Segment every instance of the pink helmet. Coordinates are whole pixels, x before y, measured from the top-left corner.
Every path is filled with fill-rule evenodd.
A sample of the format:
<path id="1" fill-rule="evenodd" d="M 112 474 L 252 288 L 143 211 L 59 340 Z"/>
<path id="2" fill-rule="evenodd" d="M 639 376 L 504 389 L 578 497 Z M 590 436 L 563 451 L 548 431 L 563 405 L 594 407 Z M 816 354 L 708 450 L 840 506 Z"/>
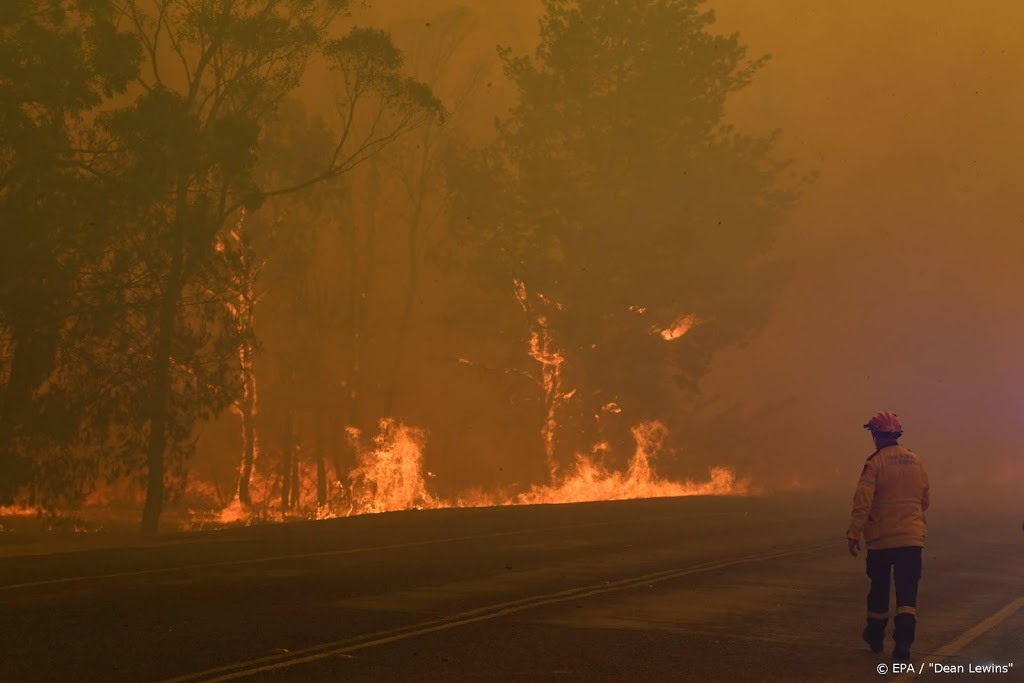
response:
<path id="1" fill-rule="evenodd" d="M 895 413 L 886 411 L 878 413 L 869 420 L 863 427 L 875 433 L 894 434 L 900 434 L 903 432 L 901 421 Z"/>

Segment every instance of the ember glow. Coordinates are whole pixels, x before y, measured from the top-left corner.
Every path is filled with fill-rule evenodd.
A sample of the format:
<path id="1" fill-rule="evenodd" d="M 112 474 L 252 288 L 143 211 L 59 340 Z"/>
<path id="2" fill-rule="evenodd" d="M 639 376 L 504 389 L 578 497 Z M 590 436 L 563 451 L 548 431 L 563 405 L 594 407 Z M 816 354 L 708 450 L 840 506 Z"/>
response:
<path id="1" fill-rule="evenodd" d="M 574 469 L 559 482 L 544 486 L 536 486 L 516 497 L 515 504 L 562 503 L 699 495 L 741 495 L 749 492 L 749 483 L 737 481 L 733 470 L 723 467 L 711 468 L 709 481 L 700 482 L 676 482 L 658 478 L 652 461 L 660 451 L 668 430 L 658 421 L 635 426 L 632 431 L 637 446 L 625 472 L 610 471 L 601 465 L 597 457 L 578 455 Z M 596 456 L 606 448 L 598 448 Z"/>
<path id="2" fill-rule="evenodd" d="M 500 494 L 478 490 L 448 498 L 431 491 L 427 481 L 435 475 L 426 471 L 424 456 L 427 440 L 427 432 L 388 417 L 379 421 L 377 434 L 368 438 L 354 427 L 344 428 L 345 436 L 357 456 L 357 466 L 349 473 L 337 473 L 325 504 L 310 512 L 301 502 L 313 500 L 317 473 L 314 465 L 306 459 L 298 458 L 299 500 L 293 513 L 281 513 L 273 505 L 285 484 L 278 469 L 262 467 L 258 451 L 253 453 L 252 490 L 250 501 L 240 502 L 238 496 L 218 514 L 193 513 L 192 527 L 212 523 L 247 523 L 301 516 L 323 519 L 402 510 L 542 504 L 554 504 L 697 495 L 742 495 L 750 493 L 750 483 L 738 480 L 732 468 L 710 467 L 707 481 L 674 481 L 661 478 L 656 472 L 655 459 L 664 456 L 668 429 L 658 421 L 639 423 L 631 429 L 636 448 L 623 472 L 606 466 L 611 447 L 604 441 L 593 446 L 588 453 L 578 453 L 571 467 L 560 469 L 555 456 L 555 440 L 560 410 L 577 392 L 564 386 L 562 371 L 566 358 L 558 348 L 549 321 L 548 312 L 563 310 L 560 304 L 536 292 L 529 292 L 523 280 L 514 280 L 515 298 L 526 317 L 529 331 L 528 354 L 539 366 L 538 384 L 545 409 L 541 432 L 549 481 L 531 485 L 528 489 Z M 687 333 L 697 321 L 693 314 L 678 319 L 668 328 L 651 330 L 669 342 Z M 617 402 L 608 402 L 600 408 L 603 413 L 620 414 L 624 411 Z M 472 361 L 459 357 L 458 363 L 474 365 Z"/>
<path id="3" fill-rule="evenodd" d="M 8 506 L 0 506 L 0 518 L 9 517 L 34 517 L 39 515 L 39 510 L 35 508 L 18 505 L 10 505 Z"/>
<path id="4" fill-rule="evenodd" d="M 696 323 L 696 317 L 693 315 L 688 315 L 678 319 L 665 329 L 657 330 L 651 330 L 667 341 L 671 341 L 680 338 L 689 332 Z"/>
<path id="5" fill-rule="evenodd" d="M 359 453 L 359 466 L 351 474 L 345 487 L 338 481 L 327 507 L 305 512 L 304 517 L 323 519 L 402 510 L 570 503 L 700 495 L 745 495 L 751 492 L 750 483 L 737 478 L 734 471 L 727 467 L 713 467 L 704 481 L 673 481 L 662 478 L 656 473 L 655 460 L 664 454 L 663 446 L 668 432 L 660 422 L 642 423 L 631 429 L 636 443 L 634 452 L 624 472 L 611 469 L 602 463 L 610 448 L 604 443 L 597 444 L 589 454 L 578 454 L 573 467 L 546 484 L 531 486 L 528 490 L 502 495 L 476 491 L 448 499 L 431 492 L 428 482 L 434 476 L 425 470 L 424 453 L 427 436 L 424 431 L 389 419 L 381 421 L 380 430 Z M 247 509 L 235 500 L 216 515 L 195 513 L 187 526 L 193 528 L 208 525 L 283 520 L 282 514 L 270 512 L 259 502 L 260 490 L 272 501 L 274 493 L 272 483 L 268 486 L 254 486 L 252 507 Z M 306 489 L 315 473 L 306 472 L 303 477 Z M 349 433 L 358 439 L 358 433 Z"/>

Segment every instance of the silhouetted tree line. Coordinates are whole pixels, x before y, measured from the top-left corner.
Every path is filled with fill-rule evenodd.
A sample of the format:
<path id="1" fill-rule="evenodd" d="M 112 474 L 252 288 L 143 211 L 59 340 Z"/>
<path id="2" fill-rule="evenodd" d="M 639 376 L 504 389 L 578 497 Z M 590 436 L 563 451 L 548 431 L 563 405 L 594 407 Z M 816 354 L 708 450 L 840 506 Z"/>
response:
<path id="1" fill-rule="evenodd" d="M 441 320 L 473 358 L 489 358 L 496 390 L 522 399 L 535 441 L 520 448 L 538 454 L 547 433 L 556 459 L 596 441 L 628 442 L 628 427 L 640 419 L 667 419 L 692 397 L 716 350 L 748 340 L 763 322 L 787 271 L 764 257 L 794 193 L 773 153 L 773 139 L 744 136 L 725 123 L 726 98 L 752 80 L 764 59 L 748 60 L 739 38 L 711 33 L 712 16 L 695 0 L 546 0 L 539 47 L 531 57 L 499 53 L 518 98 L 487 144 L 469 143 L 459 120 L 464 103 L 481 92 L 482 70 L 467 69 L 455 59 L 474 22 L 466 9 L 435 16 L 429 36 L 402 53 L 384 30 L 351 26 L 348 0 L 7 0 L 0 9 L 0 498 L 50 509 L 75 508 L 99 481 L 132 478 L 145 488 L 142 530 L 156 532 L 164 503 L 185 478 L 202 426 L 233 412 L 241 422 L 235 494 L 244 506 L 254 503 L 251 481 L 265 442 L 271 440 L 282 508 L 297 504 L 300 457 L 315 464 L 319 505 L 355 462 L 348 426 L 370 431 L 382 416 L 413 413 L 409 348 L 431 343 L 411 337 L 418 306 Z M 310 71 L 329 73 L 329 117 L 312 112 L 296 96 Z M 374 316 L 387 316 L 394 338 L 382 363 L 374 332 Z M 425 289 L 425 273 L 446 273 L 458 287 Z M 390 308 L 372 304 L 384 286 L 402 291 Z M 541 431 L 548 417 L 557 418 L 558 430 Z"/>

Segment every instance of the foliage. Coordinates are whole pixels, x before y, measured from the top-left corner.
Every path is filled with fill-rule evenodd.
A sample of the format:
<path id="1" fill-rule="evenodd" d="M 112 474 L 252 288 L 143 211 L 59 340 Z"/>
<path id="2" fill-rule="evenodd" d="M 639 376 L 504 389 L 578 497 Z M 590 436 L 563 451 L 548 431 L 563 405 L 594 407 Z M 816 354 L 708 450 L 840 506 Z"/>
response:
<path id="1" fill-rule="evenodd" d="M 102 476 L 128 475 L 148 482 L 145 527 L 155 530 L 167 482 L 181 481 L 200 426 L 235 402 L 241 390 L 240 347 L 255 350 L 251 321 L 242 325 L 230 303 L 237 298 L 242 261 L 227 231 L 241 211 L 346 174 L 422 122 L 443 115 L 429 88 L 401 74 L 402 58 L 385 32 L 358 27 L 337 38 L 332 32 L 349 7 L 345 0 L 269 0 L 214 3 L 170 0 L 14 0 L 0 10 L 0 194 L 3 280 L 0 287 L 0 469 L 8 493 L 36 474 L 35 488 L 66 502 L 83 496 L 62 494 Z M 282 103 L 298 86 L 312 59 L 325 58 L 337 76 L 339 120 L 314 168 L 307 162 L 272 168 L 273 146 L 261 157 Z M 15 447 L 29 468 L 16 466 Z M 65 463 L 48 473 L 45 464 Z"/>
<path id="2" fill-rule="evenodd" d="M 58 453 L 81 461 L 79 436 L 90 414 L 91 386 L 70 381 L 71 371 L 58 372 L 69 358 L 81 356 L 94 338 L 91 333 L 109 313 L 99 292 L 110 292 L 109 282 L 100 276 L 110 224 L 102 220 L 106 187 L 76 148 L 88 113 L 106 97 L 122 92 L 136 72 L 141 53 L 130 36 L 119 30 L 108 3 L 85 0 L 10 0 L 0 10 L 0 291 L 0 498 L 9 499 L 17 487 L 47 474 L 50 468 L 32 459 L 33 452 Z M 77 485 L 88 486 L 89 476 Z"/>
<path id="3" fill-rule="evenodd" d="M 640 419 L 672 417 L 686 393 L 693 396 L 716 351 L 747 340 L 766 319 L 770 304 L 785 280 L 786 266 L 765 259 L 784 210 L 794 202 L 793 185 L 779 182 L 786 165 L 773 159 L 774 138 L 743 135 L 728 125 L 725 108 L 729 95 L 747 85 L 768 58 L 749 60 L 737 36 L 718 36 L 708 30 L 715 17 L 695 0 L 546 0 L 540 45 L 533 56 L 517 57 L 503 50 L 506 73 L 518 88 L 519 101 L 499 128 L 499 140 L 487 150 L 466 150 L 454 165 L 454 214 L 464 236 L 475 246 L 479 271 L 492 270 L 495 284 L 510 292 L 514 277 L 542 296 L 531 304 L 537 315 L 545 316 L 565 357 L 565 389 L 577 391 L 567 400 L 562 417 L 577 435 L 597 440 L 605 432 L 626 439 L 628 426 Z M 669 340 L 660 333 L 688 315 L 696 322 L 683 336 Z M 612 404 L 622 407 L 622 415 L 602 409 Z M 575 437 L 574 449 L 586 446 Z"/>

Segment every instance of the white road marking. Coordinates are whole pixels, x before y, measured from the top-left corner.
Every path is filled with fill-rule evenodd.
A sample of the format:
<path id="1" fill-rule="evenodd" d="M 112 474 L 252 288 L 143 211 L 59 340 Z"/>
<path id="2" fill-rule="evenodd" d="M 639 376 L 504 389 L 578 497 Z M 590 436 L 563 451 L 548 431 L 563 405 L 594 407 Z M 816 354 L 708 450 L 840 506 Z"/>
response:
<path id="1" fill-rule="evenodd" d="M 347 654 L 352 652 L 491 619 L 547 605 L 619 591 L 648 586 L 683 577 L 739 565 L 811 553 L 823 549 L 836 547 L 834 541 L 722 560 L 711 561 L 680 569 L 668 570 L 630 578 L 519 599 L 478 608 L 442 618 L 395 629 L 367 634 L 297 650 L 286 655 L 272 655 L 210 669 L 167 680 L 162 683 L 185 683 L 195 681 L 214 683 L 238 679 L 269 671 L 286 668 Z"/>
<path id="2" fill-rule="evenodd" d="M 934 653 L 930 653 L 927 657 L 928 662 L 938 662 L 955 655 L 974 640 L 997 626 L 1013 615 L 1024 606 L 1024 596 L 1012 601 L 996 612 L 961 634 L 945 645 L 940 648 Z M 898 677 L 893 680 L 900 682 L 912 680 L 927 673 L 923 668 L 914 674 L 909 672 Z"/>

